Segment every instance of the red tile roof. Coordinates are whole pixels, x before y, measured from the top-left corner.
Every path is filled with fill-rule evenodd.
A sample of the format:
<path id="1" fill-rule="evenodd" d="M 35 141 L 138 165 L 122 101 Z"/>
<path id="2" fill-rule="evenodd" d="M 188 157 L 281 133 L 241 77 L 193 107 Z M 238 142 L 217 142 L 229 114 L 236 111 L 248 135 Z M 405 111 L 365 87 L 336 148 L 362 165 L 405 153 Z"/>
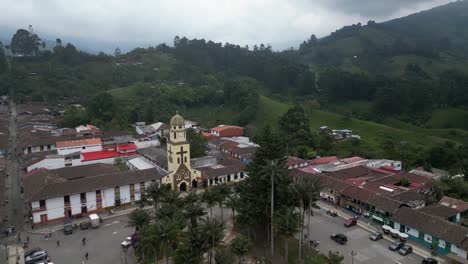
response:
<path id="1" fill-rule="evenodd" d="M 61 141 L 56 143 L 57 148 L 70 147 L 81 146 L 85 145 L 89 145 L 102 144 L 102 142 L 100 138 L 91 138 L 89 139 L 81 139 L 77 140 Z"/>
<path id="2" fill-rule="evenodd" d="M 215 127 L 210 130 L 221 132 L 222 131 L 223 131 L 231 129 L 243 129 L 242 127 L 229 125 L 222 125 Z"/>
<path id="3" fill-rule="evenodd" d="M 305 163 L 307 163 L 307 161 L 303 159 L 297 157 L 289 156 L 287 159 L 287 164 L 288 168 L 290 166 L 299 165 Z"/>
<path id="4" fill-rule="evenodd" d="M 324 164 L 336 161 L 339 159 L 335 156 L 327 156 L 329 157 L 324 157 L 313 159 L 308 161 L 309 164 L 313 165 L 317 165 Z"/>
<path id="5" fill-rule="evenodd" d="M 468 203 L 462 200 L 457 199 L 446 196 L 444 196 L 439 202 L 440 205 L 446 206 L 454 209 L 460 212 L 463 212 L 468 210 Z"/>
<path id="6" fill-rule="evenodd" d="M 93 152 L 81 153 L 83 160 L 81 161 L 87 161 L 104 159 L 111 158 L 119 156 L 119 153 L 116 151 L 95 151 L 97 152 Z"/>

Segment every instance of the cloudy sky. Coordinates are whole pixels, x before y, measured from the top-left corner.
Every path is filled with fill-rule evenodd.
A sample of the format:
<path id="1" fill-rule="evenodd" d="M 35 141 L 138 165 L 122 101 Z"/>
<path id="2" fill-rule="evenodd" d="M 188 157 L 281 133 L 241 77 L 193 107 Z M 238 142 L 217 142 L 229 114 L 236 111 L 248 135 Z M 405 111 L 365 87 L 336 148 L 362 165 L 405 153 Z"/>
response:
<path id="1" fill-rule="evenodd" d="M 207 39 L 244 45 L 263 43 L 271 44 L 275 49 L 283 49 L 291 46 L 295 46 L 312 34 L 322 37 L 343 26 L 360 22 L 365 23 L 369 20 L 383 21 L 427 9 L 450 2 L 452 0 L 0 0 L 0 27 L 14 29 L 32 24 L 37 32 L 50 38 L 61 37 L 64 41 L 68 39 L 92 42 L 109 42 L 119 44 L 140 43 L 140 45 L 157 44 L 163 42 L 171 43 L 175 35 Z"/>

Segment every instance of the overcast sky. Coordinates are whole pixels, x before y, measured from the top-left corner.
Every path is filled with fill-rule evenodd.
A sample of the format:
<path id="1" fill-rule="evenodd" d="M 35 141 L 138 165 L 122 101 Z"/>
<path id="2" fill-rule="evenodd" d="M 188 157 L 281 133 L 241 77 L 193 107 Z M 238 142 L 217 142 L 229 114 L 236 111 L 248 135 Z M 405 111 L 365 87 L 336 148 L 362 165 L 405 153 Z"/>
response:
<path id="1" fill-rule="evenodd" d="M 60 37 L 65 41 L 69 38 L 102 42 L 127 43 L 146 43 L 157 44 L 163 42 L 171 43 L 175 35 L 200 38 L 251 46 L 260 43 L 271 44 L 275 50 L 296 46 L 312 34 L 322 37 L 343 26 L 359 22 L 365 23 L 369 20 L 383 21 L 427 9 L 450 2 L 452 0 L 0 0 L 0 27 L 15 29 L 21 27 L 26 28 L 31 23 L 34 27 L 35 31 L 53 37 Z"/>

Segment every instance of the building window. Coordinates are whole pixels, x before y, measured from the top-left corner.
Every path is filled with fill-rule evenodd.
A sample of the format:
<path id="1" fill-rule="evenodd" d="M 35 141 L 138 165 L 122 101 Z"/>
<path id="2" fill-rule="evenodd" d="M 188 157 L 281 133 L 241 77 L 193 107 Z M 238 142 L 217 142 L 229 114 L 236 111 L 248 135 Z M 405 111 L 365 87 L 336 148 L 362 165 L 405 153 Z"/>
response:
<path id="1" fill-rule="evenodd" d="M 47 145 L 47 150 L 51 150 L 51 145 Z"/>
<path id="2" fill-rule="evenodd" d="M 44 146 L 42 144 L 40 147 L 40 151 L 44 151 Z"/>
<path id="3" fill-rule="evenodd" d="M 82 204 L 85 203 L 86 203 L 86 193 L 80 193 L 80 199 Z"/>
<path id="4" fill-rule="evenodd" d="M 134 184 L 130 184 L 130 198 L 131 202 L 134 202 L 135 200 L 135 188 Z"/>
<path id="5" fill-rule="evenodd" d="M 39 203 L 39 207 L 42 209 L 46 209 L 46 204 L 45 200 L 40 200 Z"/>
<path id="6" fill-rule="evenodd" d="M 173 136 L 175 140 L 176 138 L 176 132 L 173 132 Z"/>
<path id="7" fill-rule="evenodd" d="M 179 165 L 180 163 L 180 158 L 177 158 L 178 162 Z"/>
<path id="8" fill-rule="evenodd" d="M 187 163 L 187 157 L 184 157 L 184 163 Z"/>
<path id="9" fill-rule="evenodd" d="M 118 206 L 121 204 L 120 195 L 120 187 L 118 186 L 114 188 L 114 189 L 115 205 Z"/>
<path id="10" fill-rule="evenodd" d="M 70 197 L 71 196 L 68 195 L 64 196 L 64 202 L 66 206 L 69 206 L 70 204 Z"/>

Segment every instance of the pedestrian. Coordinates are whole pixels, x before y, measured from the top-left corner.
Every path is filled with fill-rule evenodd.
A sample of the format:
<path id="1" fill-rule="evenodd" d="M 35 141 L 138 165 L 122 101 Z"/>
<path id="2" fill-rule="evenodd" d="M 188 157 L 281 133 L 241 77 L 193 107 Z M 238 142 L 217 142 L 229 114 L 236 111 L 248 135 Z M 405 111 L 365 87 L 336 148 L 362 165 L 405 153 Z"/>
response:
<path id="1" fill-rule="evenodd" d="M 307 237 L 307 233 L 304 233 L 304 238 L 306 241 Z"/>
<path id="2" fill-rule="evenodd" d="M 60 247 L 60 241 L 58 240 L 56 241 L 57 247 Z"/>
<path id="3" fill-rule="evenodd" d="M 82 245 L 86 245 L 86 239 L 84 236 L 82 239 Z"/>
<path id="4" fill-rule="evenodd" d="M 87 259 L 88 261 L 88 256 L 89 256 L 87 251 L 85 254 L 86 261 Z"/>
<path id="5" fill-rule="evenodd" d="M 319 247 L 320 242 L 321 241 L 317 240 L 317 247 Z"/>
<path id="6" fill-rule="evenodd" d="M 28 238 L 26 238 L 28 243 L 30 242 L 29 236 L 26 237 Z"/>
<path id="7" fill-rule="evenodd" d="M 48 233 L 46 231 L 45 235 L 45 239 L 47 242 L 48 238 Z"/>
<path id="8" fill-rule="evenodd" d="M 21 234 L 19 231 L 17 237 L 18 243 L 21 243 L 22 242 L 21 238 Z"/>

